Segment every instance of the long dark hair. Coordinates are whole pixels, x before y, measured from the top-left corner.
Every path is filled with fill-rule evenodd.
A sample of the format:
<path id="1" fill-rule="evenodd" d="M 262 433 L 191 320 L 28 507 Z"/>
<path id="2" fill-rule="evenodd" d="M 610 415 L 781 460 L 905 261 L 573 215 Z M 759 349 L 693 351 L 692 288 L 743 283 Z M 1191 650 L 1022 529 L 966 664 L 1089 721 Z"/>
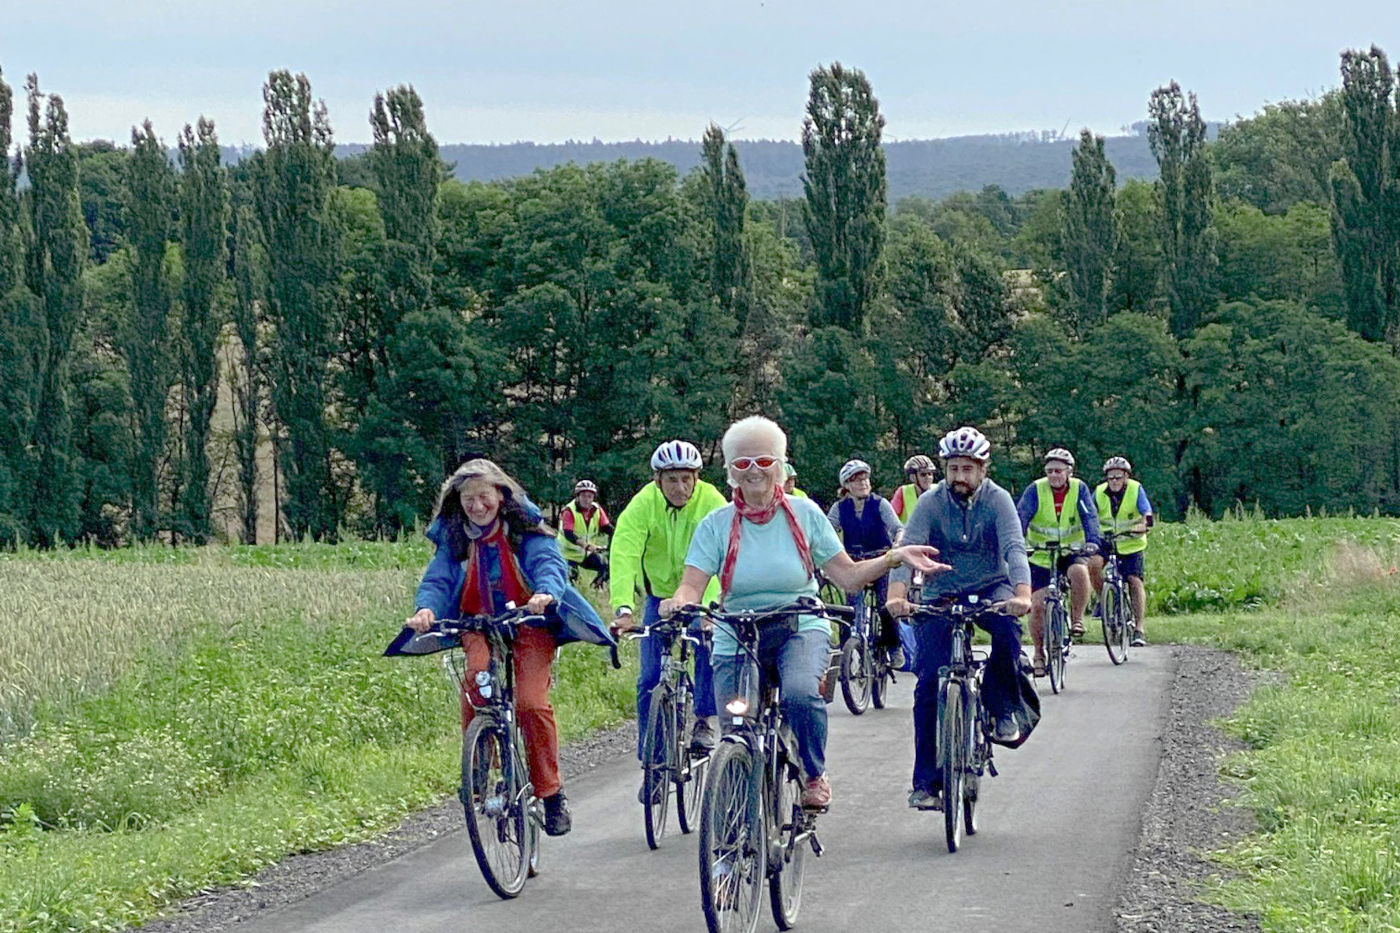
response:
<path id="1" fill-rule="evenodd" d="M 466 558 L 470 549 L 471 539 L 466 530 L 467 517 L 461 505 L 460 490 L 468 481 L 479 478 L 488 480 L 501 492 L 503 499 L 499 515 L 511 547 L 518 551 L 525 535 L 534 534 L 554 537 L 556 533 L 547 523 L 533 515 L 526 505 L 528 497 L 520 484 L 491 460 L 475 459 L 465 463 L 446 479 L 442 485 L 434 513 L 434 520 L 440 520 L 445 534 L 445 541 L 454 559 L 460 561 Z"/>

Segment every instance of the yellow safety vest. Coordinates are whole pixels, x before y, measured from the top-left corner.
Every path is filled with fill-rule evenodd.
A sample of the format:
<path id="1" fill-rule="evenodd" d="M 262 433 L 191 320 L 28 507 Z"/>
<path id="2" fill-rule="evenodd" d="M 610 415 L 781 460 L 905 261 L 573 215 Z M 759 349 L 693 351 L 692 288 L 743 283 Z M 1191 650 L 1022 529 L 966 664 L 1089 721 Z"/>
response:
<path id="1" fill-rule="evenodd" d="M 898 489 L 902 494 L 902 507 L 898 519 L 907 526 L 920 494 L 915 483 L 908 483 Z"/>
<path id="2" fill-rule="evenodd" d="M 1028 548 L 1041 546 L 1054 542 L 1067 546 L 1085 543 L 1086 537 L 1079 511 L 1079 501 L 1083 484 L 1080 479 L 1071 476 L 1060 514 L 1056 517 L 1053 494 L 1047 477 L 1034 481 L 1037 498 L 1037 510 L 1032 517 L 1025 534 L 1025 542 Z M 1042 551 L 1029 556 L 1030 563 L 1046 568 L 1050 567 L 1050 556 Z"/>
<path id="3" fill-rule="evenodd" d="M 1106 481 L 1095 488 L 1095 498 L 1101 531 L 1105 534 L 1121 534 L 1130 531 L 1141 523 L 1144 517 L 1137 507 L 1140 485 L 1136 480 L 1128 478 L 1117 515 L 1113 514 Z M 1143 551 L 1147 546 L 1146 535 L 1117 539 L 1116 549 L 1120 555 L 1127 555 Z"/>
<path id="4" fill-rule="evenodd" d="M 593 544 L 595 538 L 600 538 L 599 529 L 603 512 L 600 506 L 595 506 L 590 520 L 585 520 L 575 501 L 571 499 L 564 509 L 574 514 L 574 533 L 579 540 L 580 544 L 569 541 L 562 529 L 558 532 L 557 537 L 560 550 L 566 561 L 577 563 L 583 561 L 585 554 L 582 544 Z"/>

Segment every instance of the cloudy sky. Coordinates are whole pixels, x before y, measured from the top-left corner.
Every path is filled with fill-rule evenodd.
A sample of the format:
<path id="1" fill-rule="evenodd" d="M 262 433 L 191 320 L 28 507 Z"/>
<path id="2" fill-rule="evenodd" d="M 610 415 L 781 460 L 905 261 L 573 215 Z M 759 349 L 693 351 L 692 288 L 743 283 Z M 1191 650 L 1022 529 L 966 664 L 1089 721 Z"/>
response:
<path id="1" fill-rule="evenodd" d="M 338 140 L 368 141 L 367 113 L 376 90 L 411 82 L 425 99 L 430 127 L 440 142 L 482 142 L 696 138 L 712 120 L 739 138 L 797 138 L 811 68 L 837 60 L 867 72 L 887 118 L 887 139 L 1087 127 L 1110 134 L 1143 117 L 1149 92 L 1172 78 L 1198 94 L 1204 117 L 1218 121 L 1252 113 L 1266 102 L 1314 95 L 1338 84 L 1338 52 L 1377 43 L 1400 60 L 1400 13 L 1395 2 L 1191 1 L 1146 4 L 1125 0 L 844 0 L 673 0 L 555 3 L 532 0 L 399 0 L 373 3 L 354 0 L 6 0 L 0 18 L 0 71 L 18 94 L 27 73 L 38 72 L 42 90 L 64 96 L 74 137 L 128 139 L 131 126 L 149 117 L 167 142 L 202 113 L 214 118 L 224 143 L 260 142 L 261 86 L 270 68 L 304 71 L 327 104 Z"/>

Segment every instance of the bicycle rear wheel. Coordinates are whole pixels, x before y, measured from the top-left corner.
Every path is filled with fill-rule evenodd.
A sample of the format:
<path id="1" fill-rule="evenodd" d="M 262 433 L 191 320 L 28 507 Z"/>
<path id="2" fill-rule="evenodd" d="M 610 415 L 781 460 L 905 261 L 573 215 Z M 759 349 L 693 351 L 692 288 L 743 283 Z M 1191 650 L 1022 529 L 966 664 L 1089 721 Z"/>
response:
<path id="1" fill-rule="evenodd" d="M 1100 602 L 1104 642 L 1110 659 L 1114 665 L 1120 665 L 1126 661 L 1131 638 L 1127 623 L 1123 594 L 1120 588 L 1111 583 L 1105 583 L 1100 594 Z"/>
<path id="2" fill-rule="evenodd" d="M 843 698 L 847 707 L 853 715 L 862 715 L 869 705 L 872 685 L 870 650 L 864 632 L 856 632 L 850 636 L 841 650 L 840 671 L 840 680 Z"/>
<path id="3" fill-rule="evenodd" d="M 673 776 L 677 771 L 674 759 L 676 751 L 676 710 L 673 691 L 664 683 L 652 688 L 642 752 L 643 772 L 643 808 L 647 844 L 652 849 L 656 849 L 665 833 Z"/>
<path id="4" fill-rule="evenodd" d="M 683 834 L 688 834 L 699 827 L 699 811 L 703 782 L 708 766 L 708 756 L 691 755 L 686 730 L 694 715 L 693 688 L 686 673 L 681 689 L 677 691 L 675 752 L 677 766 L 673 774 L 676 798 L 675 803 L 680 829 Z"/>
<path id="5" fill-rule="evenodd" d="M 1046 659 L 1046 669 L 1053 694 L 1058 694 L 1063 690 L 1065 669 L 1064 640 L 1067 629 L 1067 621 L 1063 604 L 1058 602 L 1046 602 L 1044 624 L 1042 636 L 1043 648 Z"/>
<path id="6" fill-rule="evenodd" d="M 507 899 L 516 897 L 523 888 L 531 863 L 531 841 L 524 775 L 525 762 L 515 756 L 506 727 L 484 714 L 474 718 L 464 738 L 462 765 L 462 785 L 459 791 L 475 858 L 486 882 L 499 897 Z"/>
<path id="7" fill-rule="evenodd" d="M 710 933 L 750 933 L 757 925 L 762 884 L 766 876 L 766 846 L 763 837 L 761 807 L 753 771 L 756 766 L 748 745 L 726 740 L 714 753 L 701 807 L 699 850 L 699 870 L 703 912 Z"/>
<path id="8" fill-rule="evenodd" d="M 800 805 L 801 791 L 800 769 L 795 762 L 780 760 L 777 765 L 778 773 L 774 791 L 773 830 L 777 845 L 773 847 L 777 859 L 769 878 L 770 905 L 775 922 L 780 930 L 791 930 L 795 924 L 801 904 L 807 855 L 810 845 L 807 839 L 796 839 L 800 834 L 806 831 L 807 817 Z"/>
<path id="9" fill-rule="evenodd" d="M 962 683 L 950 678 L 944 684 L 940 695 L 938 748 L 944 793 L 943 806 L 947 847 L 950 853 L 957 852 L 962 840 L 963 831 L 962 812 L 964 796 L 964 778 L 966 770 L 966 748 L 964 694 Z"/>

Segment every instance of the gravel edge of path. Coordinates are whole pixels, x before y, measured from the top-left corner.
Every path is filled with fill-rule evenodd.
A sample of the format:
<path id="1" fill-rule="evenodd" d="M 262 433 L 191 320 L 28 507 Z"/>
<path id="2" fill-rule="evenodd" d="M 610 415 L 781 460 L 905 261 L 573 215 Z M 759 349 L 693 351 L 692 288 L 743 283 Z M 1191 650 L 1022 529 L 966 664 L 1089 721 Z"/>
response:
<path id="1" fill-rule="evenodd" d="M 1266 675 L 1246 670 L 1234 654 L 1201 646 L 1172 645 L 1174 670 L 1162 738 L 1162 751 L 1155 784 L 1143 817 L 1138 844 L 1115 915 L 1118 933 L 1166 933 L 1170 931 L 1260 931 L 1258 919 L 1197 901 L 1202 886 L 1222 874 L 1222 867 L 1206 858 L 1208 852 L 1226 847 L 1257 830 L 1254 813 L 1234 803 L 1238 788 L 1220 779 L 1221 760 L 1245 746 L 1212 724 L 1233 714 Z"/>
<path id="2" fill-rule="evenodd" d="M 1221 872 L 1205 855 L 1255 831 L 1253 813 L 1231 804 L 1237 790 L 1218 777 L 1222 759 L 1243 746 L 1211 723 L 1234 713 L 1261 677 L 1244 669 L 1235 655 L 1198 646 L 1165 646 L 1148 650 L 1171 650 L 1174 667 L 1157 776 L 1143 820 L 1138 843 L 1115 916 L 1118 933 L 1166 933 L 1170 931 L 1259 931 L 1258 920 L 1195 900 L 1200 887 Z M 463 826 L 460 805 L 451 799 L 406 817 L 397 828 L 375 839 L 326 851 L 296 855 L 262 871 L 244 886 L 214 889 L 189 898 L 139 928 L 146 933 L 218 933 L 269 910 L 280 908 L 409 852 Z M 570 779 L 635 748 L 636 723 L 629 722 L 567 745 L 561 751 L 561 771 Z"/>

